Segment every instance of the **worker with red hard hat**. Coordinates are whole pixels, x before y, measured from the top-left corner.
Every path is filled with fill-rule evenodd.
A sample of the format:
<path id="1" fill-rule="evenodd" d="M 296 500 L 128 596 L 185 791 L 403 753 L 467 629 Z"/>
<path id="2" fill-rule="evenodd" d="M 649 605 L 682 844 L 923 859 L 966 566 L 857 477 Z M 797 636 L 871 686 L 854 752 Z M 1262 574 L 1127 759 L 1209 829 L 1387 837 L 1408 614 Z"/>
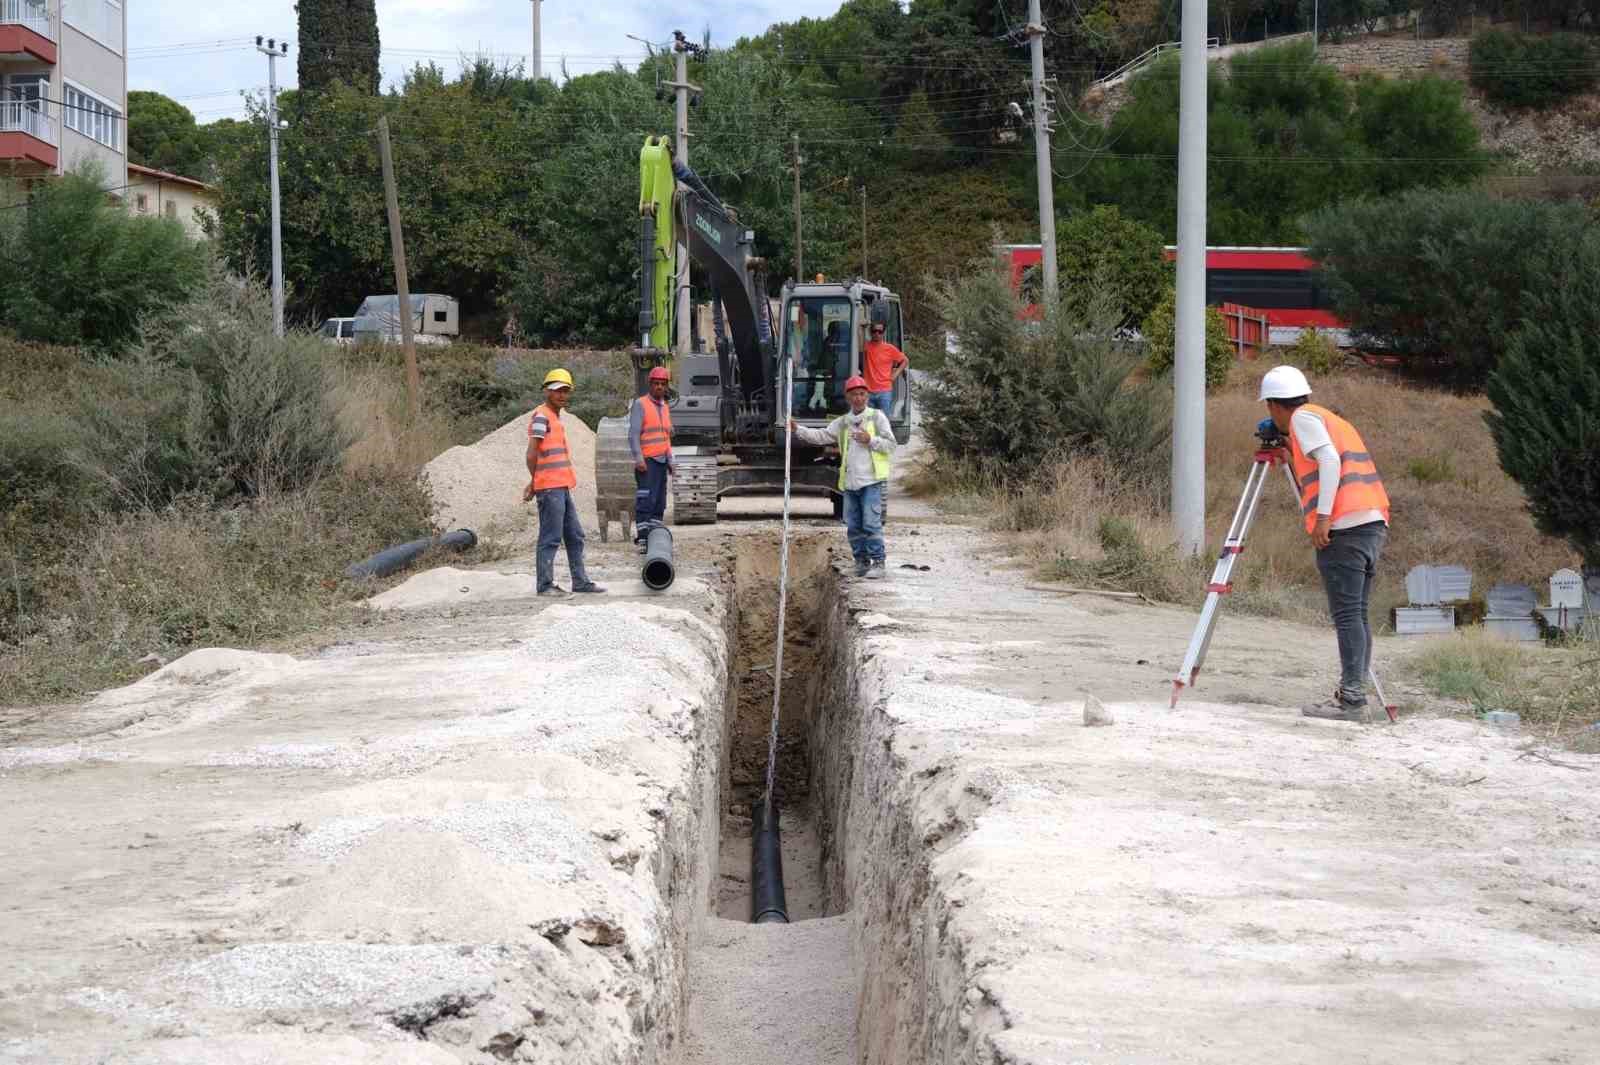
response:
<path id="1" fill-rule="evenodd" d="M 833 445 L 840 450 L 838 487 L 844 499 L 844 517 L 850 547 L 856 563 L 855 576 L 882 580 L 886 575 L 886 549 L 882 534 L 885 494 L 890 473 L 890 457 L 897 443 L 887 413 L 870 406 L 868 382 L 860 375 L 850 377 L 845 383 L 845 393 L 851 410 L 820 429 L 797 425 L 791 416 L 787 426 L 798 439 L 814 445 Z"/>
<path id="2" fill-rule="evenodd" d="M 669 476 L 677 476 L 671 445 L 673 426 L 667 397 L 670 385 L 670 374 L 665 366 L 656 366 L 648 374 L 648 392 L 635 400 L 630 409 L 629 441 L 634 461 L 636 483 L 635 504 L 635 538 L 640 550 L 644 550 L 649 531 L 664 522 Z"/>

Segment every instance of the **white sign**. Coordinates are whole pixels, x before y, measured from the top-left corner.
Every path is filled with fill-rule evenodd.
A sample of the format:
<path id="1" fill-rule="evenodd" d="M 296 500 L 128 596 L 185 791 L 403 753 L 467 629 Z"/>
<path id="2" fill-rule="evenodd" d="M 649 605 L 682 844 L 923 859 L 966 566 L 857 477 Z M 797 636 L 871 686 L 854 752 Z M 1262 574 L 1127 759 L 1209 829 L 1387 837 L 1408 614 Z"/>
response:
<path id="1" fill-rule="evenodd" d="M 1580 574 L 1570 569 L 1562 569 L 1555 572 L 1550 579 L 1550 606 L 1555 607 L 1582 608 L 1585 601 L 1583 580 Z"/>

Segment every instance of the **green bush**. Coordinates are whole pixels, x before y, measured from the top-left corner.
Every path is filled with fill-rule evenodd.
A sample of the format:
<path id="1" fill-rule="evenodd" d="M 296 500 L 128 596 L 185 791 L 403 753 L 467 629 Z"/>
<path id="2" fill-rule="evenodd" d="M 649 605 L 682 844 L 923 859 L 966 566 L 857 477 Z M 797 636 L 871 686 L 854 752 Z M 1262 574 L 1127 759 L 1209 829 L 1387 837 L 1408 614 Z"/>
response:
<path id="1" fill-rule="evenodd" d="M 1101 303 L 1087 320 L 1060 313 L 1042 323 L 1024 323 L 1019 316 L 1021 308 L 1004 275 L 986 258 L 939 292 L 945 318 L 957 332 L 960 347 L 933 374 L 933 386 L 920 392 L 928 438 L 944 457 L 965 461 L 1001 482 L 1020 483 L 1037 473 L 1049 459 L 1072 455 L 1100 455 L 1119 473 L 1131 476 L 1165 477 L 1170 421 L 1167 390 L 1151 383 L 1133 381 L 1140 362 L 1138 354 L 1115 339 L 1117 311 Z"/>
<path id="2" fill-rule="evenodd" d="M 0 324 L 25 339 L 62 344 L 80 344 L 118 355 L 153 317 L 174 310 L 192 295 L 202 280 L 207 252 L 173 220 L 136 216 L 107 200 L 100 171 L 90 168 L 33 186 L 27 193 L 13 183 L 0 184 L 0 198 L 9 209 L 0 210 Z"/>
<path id="3" fill-rule="evenodd" d="M 1387 199 L 1348 202 L 1316 213 L 1306 220 L 1312 257 L 1320 263 L 1339 317 L 1349 322 L 1358 347 L 1416 358 L 1419 370 L 1436 361 L 1451 384 L 1460 389 L 1478 389 L 1494 369 L 1512 334 L 1529 311 L 1525 295 L 1534 286 L 1549 283 L 1537 277 L 1549 249 L 1567 248 L 1589 222 L 1582 206 L 1496 199 L 1480 191 L 1414 191 Z"/>
<path id="4" fill-rule="evenodd" d="M 1600 574 L 1600 345 L 1600 237 L 1591 230 L 1574 250 L 1546 247 L 1525 292 L 1523 327 L 1509 339 L 1506 351 L 1485 389 L 1495 409 L 1486 416 L 1504 471 L 1522 487 L 1537 527 L 1546 534 L 1566 539 L 1582 557 L 1586 572 Z"/>
<path id="5" fill-rule="evenodd" d="M 1176 338 L 1175 317 L 1175 289 L 1170 288 L 1145 320 L 1141 330 L 1147 344 L 1146 364 L 1152 373 L 1162 375 L 1169 373 L 1174 366 Z M 1219 387 L 1226 382 L 1236 360 L 1235 345 L 1228 339 L 1226 322 L 1217 307 L 1206 307 L 1205 379 L 1208 390 Z"/>
<path id="6" fill-rule="evenodd" d="M 1135 326 L 1149 315 L 1172 283 L 1172 266 L 1165 258 L 1161 233 L 1122 215 L 1115 207 L 1100 205 L 1091 210 L 1070 213 L 1057 226 L 1057 254 L 1062 306 L 1070 314 L 1084 319 L 1097 299 L 1111 298 L 1122 325 Z"/>
<path id="7" fill-rule="evenodd" d="M 1537 36 L 1490 29 L 1473 38 L 1469 51 L 1470 82 L 1491 100 L 1508 106 L 1538 108 L 1548 107 L 1593 88 L 1600 78 L 1600 69 L 1594 47 L 1587 38 L 1571 33 Z"/>
<path id="8" fill-rule="evenodd" d="M 1303 329 L 1296 341 L 1285 353 L 1285 360 L 1319 377 L 1326 376 L 1335 372 L 1343 366 L 1344 356 L 1332 339 L 1316 328 L 1307 327 Z"/>

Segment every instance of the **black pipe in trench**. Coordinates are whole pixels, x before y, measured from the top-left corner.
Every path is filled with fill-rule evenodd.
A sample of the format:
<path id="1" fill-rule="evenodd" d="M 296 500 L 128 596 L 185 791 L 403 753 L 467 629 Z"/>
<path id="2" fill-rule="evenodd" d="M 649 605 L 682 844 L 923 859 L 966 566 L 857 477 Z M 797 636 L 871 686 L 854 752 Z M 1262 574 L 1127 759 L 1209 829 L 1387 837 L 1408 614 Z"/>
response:
<path id="1" fill-rule="evenodd" d="M 435 538 L 421 539 L 386 549 L 360 562 L 350 565 L 344 572 L 345 578 L 354 579 L 369 577 L 386 577 L 410 565 L 431 547 L 437 546 L 462 551 L 472 548 L 478 541 L 472 530 L 459 529 Z"/>
<path id="2" fill-rule="evenodd" d="M 766 815 L 765 804 L 758 803 L 752 809 L 752 923 L 789 923 L 784 888 L 778 811 L 775 807 L 770 820 Z"/>

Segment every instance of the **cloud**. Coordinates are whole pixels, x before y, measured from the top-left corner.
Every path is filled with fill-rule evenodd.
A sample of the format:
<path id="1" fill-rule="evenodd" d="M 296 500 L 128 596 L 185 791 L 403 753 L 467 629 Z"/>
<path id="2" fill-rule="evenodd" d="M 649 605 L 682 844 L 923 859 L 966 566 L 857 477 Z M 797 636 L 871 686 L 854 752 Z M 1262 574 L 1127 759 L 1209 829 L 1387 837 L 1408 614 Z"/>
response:
<path id="1" fill-rule="evenodd" d="M 142 0 L 129 6 L 129 88 L 162 92 L 189 106 L 201 123 L 244 114 L 242 93 L 263 94 L 267 84 L 267 60 L 251 43 L 257 34 L 291 41 L 289 59 L 277 62 L 280 87 L 294 87 L 296 67 L 294 0 L 256 0 L 252 4 L 229 3 L 197 4 L 192 0 Z M 644 57 L 644 48 L 627 35 L 666 42 L 676 28 L 697 41 L 709 24 L 714 44 L 728 45 L 740 37 L 761 34 L 774 22 L 832 15 L 840 6 L 839 0 L 750 0 L 739 5 L 715 2 L 671 11 L 642 0 L 545 0 L 542 7 L 542 45 L 545 73 L 558 78 L 563 60 L 572 76 L 607 68 L 619 60 L 631 67 Z M 384 85 L 394 84 L 415 64 L 432 61 L 453 72 L 464 55 L 491 54 L 505 62 L 526 64 L 531 47 L 531 8 L 526 0 L 378 0 Z"/>

